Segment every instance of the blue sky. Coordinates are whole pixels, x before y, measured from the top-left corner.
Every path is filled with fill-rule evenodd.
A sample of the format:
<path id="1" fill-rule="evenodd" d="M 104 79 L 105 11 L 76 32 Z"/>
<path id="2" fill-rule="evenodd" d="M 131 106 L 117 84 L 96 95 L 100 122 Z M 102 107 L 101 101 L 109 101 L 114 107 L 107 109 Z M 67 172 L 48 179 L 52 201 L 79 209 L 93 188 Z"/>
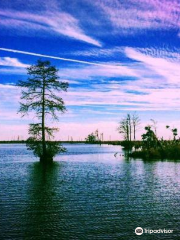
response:
<path id="1" fill-rule="evenodd" d="M 48 59 L 58 67 L 60 78 L 69 82 L 70 86 L 68 92 L 62 95 L 65 101 L 68 110 L 66 114 L 60 116 L 60 122 L 55 124 L 61 128 L 56 138 L 65 139 L 72 135 L 76 139 L 83 139 L 89 133 L 97 129 L 104 133 L 105 139 L 120 139 L 116 129 L 121 118 L 127 113 L 137 112 L 142 120 L 141 129 L 139 133 L 139 138 L 145 126 L 152 118 L 158 121 L 158 130 L 159 136 L 170 137 L 165 127 L 168 123 L 172 127 L 180 125 L 180 99 L 179 95 L 180 69 L 179 63 L 180 57 L 180 2 L 176 0 L 128 0 L 124 1 L 112 0 L 98 0 L 94 1 L 88 0 L 65 1 L 61 0 L 39 1 L 26 0 L 6 1 L 0 0 L 0 132 L 0 139 L 14 139 L 19 135 L 23 138 L 27 138 L 27 124 L 32 121 L 32 115 L 22 119 L 18 113 L 20 92 L 14 85 L 19 79 L 27 79 L 26 67 L 36 62 L 40 55 L 42 59 Z M 64 59 L 76 60 L 71 62 Z"/>

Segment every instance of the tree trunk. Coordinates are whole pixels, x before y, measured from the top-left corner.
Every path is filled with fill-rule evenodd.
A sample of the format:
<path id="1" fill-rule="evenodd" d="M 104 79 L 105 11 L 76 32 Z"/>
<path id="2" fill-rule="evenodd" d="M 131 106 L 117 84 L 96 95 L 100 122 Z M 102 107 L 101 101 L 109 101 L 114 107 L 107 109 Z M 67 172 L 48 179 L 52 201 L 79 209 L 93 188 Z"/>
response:
<path id="1" fill-rule="evenodd" d="M 134 142 L 136 139 L 136 130 L 135 125 L 133 126 L 134 130 Z"/>
<path id="2" fill-rule="evenodd" d="M 127 122 L 127 141 L 129 141 L 129 127 Z"/>
<path id="3" fill-rule="evenodd" d="M 132 139 L 131 135 L 132 135 L 131 122 L 129 120 L 129 126 L 130 138 L 130 142 Z"/>
<path id="4" fill-rule="evenodd" d="M 43 147 L 42 159 L 39 160 L 44 161 L 46 161 L 46 146 L 45 131 L 45 78 L 43 78 L 43 92 L 42 99 L 43 97 L 42 102 L 42 149 Z"/>

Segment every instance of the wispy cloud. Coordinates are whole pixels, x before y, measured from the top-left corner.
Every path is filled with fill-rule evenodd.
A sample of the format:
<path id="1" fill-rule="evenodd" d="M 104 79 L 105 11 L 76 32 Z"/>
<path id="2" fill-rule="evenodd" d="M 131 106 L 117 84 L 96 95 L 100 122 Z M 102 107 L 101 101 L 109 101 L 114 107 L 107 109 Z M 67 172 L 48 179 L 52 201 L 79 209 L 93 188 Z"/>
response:
<path id="1" fill-rule="evenodd" d="M 127 56 L 128 57 L 136 61 L 139 61 L 144 67 L 148 68 L 152 71 L 160 76 L 161 76 L 161 80 L 159 84 L 160 84 L 163 86 L 166 84 L 173 84 L 173 86 L 177 85 L 178 86 L 180 82 L 180 62 L 178 62 L 179 59 L 176 60 L 178 61 L 173 61 L 163 58 L 157 56 L 155 57 L 149 56 L 151 55 L 144 54 L 137 50 L 132 48 L 127 48 L 129 47 L 125 48 L 125 52 Z M 159 80 L 152 78 L 153 81 L 153 79 L 157 81 Z M 170 55 L 171 57 L 171 52 Z"/>
<path id="2" fill-rule="evenodd" d="M 101 46 L 101 43 L 97 40 L 85 34 L 84 30 L 80 27 L 79 22 L 78 20 L 71 15 L 65 12 L 60 11 L 56 11 L 54 12 L 48 11 L 37 13 L 26 12 L 20 11 L 22 12 L 11 10 L 6 10 L 4 11 L 0 11 L 0 16 L 1 18 L 0 25 L 4 27 L 12 29 L 15 28 L 17 32 L 25 30 L 26 31 L 28 30 L 27 29 L 35 31 L 40 31 L 42 30 L 51 33 L 55 33 L 61 35 L 62 35 L 76 39 L 81 41 L 95 45 L 99 47 Z"/>
<path id="3" fill-rule="evenodd" d="M 159 58 L 164 59 L 170 62 L 180 63 L 180 48 L 175 47 L 171 48 L 168 48 L 166 45 L 166 48 L 156 47 L 137 48 L 135 48 L 135 50 L 145 55 L 155 58 Z"/>
<path id="4" fill-rule="evenodd" d="M 3 66 L 13 67 L 22 68 L 26 68 L 30 65 L 26 64 L 25 64 L 21 62 L 16 58 L 6 57 L 0 57 L 0 65 Z"/>
<path id="5" fill-rule="evenodd" d="M 123 47 L 115 47 L 111 48 L 102 48 L 96 49 L 98 48 L 92 48 L 88 50 L 80 51 L 76 51 L 68 53 L 71 55 L 79 56 L 96 57 L 107 57 L 111 56 L 112 57 L 113 55 L 122 54 L 124 49 Z"/>
<path id="6" fill-rule="evenodd" d="M 171 1 L 151 0 L 150 1 L 146 0 L 128 0 L 123 2 L 116 0 L 111 0 L 113 1 L 108 0 L 102 1 L 100 0 L 93 3 L 98 7 L 103 10 L 107 17 L 111 22 L 114 27 L 121 30 L 121 34 L 125 33 L 126 34 L 131 34 L 143 29 L 159 29 L 176 28 L 180 26 L 179 20 L 180 8 L 180 4 L 178 0 Z"/>
<path id="7" fill-rule="evenodd" d="M 112 64 L 111 66 L 113 67 L 107 67 L 110 66 L 107 64 L 106 66 L 102 64 L 103 65 L 98 66 L 80 67 L 74 67 L 61 69 L 60 75 L 63 77 L 74 79 L 85 80 L 85 81 L 91 79 L 96 79 L 99 77 L 106 79 L 109 78 L 119 78 L 123 76 L 126 77 L 126 76 L 131 77 L 136 77 L 137 75 L 135 71 L 127 66 L 128 65 L 116 65 L 119 63 L 114 64 L 114 68 Z"/>

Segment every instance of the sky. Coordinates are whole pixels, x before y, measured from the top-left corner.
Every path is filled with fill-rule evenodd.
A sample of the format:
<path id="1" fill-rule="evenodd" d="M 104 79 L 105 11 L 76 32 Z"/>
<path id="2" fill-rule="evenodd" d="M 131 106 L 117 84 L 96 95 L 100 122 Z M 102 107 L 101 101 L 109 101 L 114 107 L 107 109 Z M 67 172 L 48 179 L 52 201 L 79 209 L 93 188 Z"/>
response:
<path id="1" fill-rule="evenodd" d="M 69 88 L 67 93 L 58 93 L 65 101 L 67 112 L 59 115 L 59 122 L 52 123 L 60 129 L 55 139 L 66 140 L 71 137 L 75 140 L 82 140 L 90 133 L 97 129 L 104 134 L 105 140 L 115 140 L 122 139 L 117 130 L 119 121 L 128 113 L 137 113 L 142 121 L 138 134 L 138 139 L 144 131 L 144 126 L 151 123 L 151 119 L 157 120 L 158 136 L 166 138 L 172 137 L 170 130 L 165 128 L 166 124 L 172 127 L 180 127 L 180 0 L 76 0 L 72 1 L 62 0 L 26 0 L 6 1 L 0 0 L 0 140 L 10 140 L 20 138 L 25 140 L 28 136 L 28 123 L 37 121 L 31 114 L 23 118 L 18 113 L 21 90 L 15 86 L 18 80 L 27 80 L 27 72 L 26 68 L 30 65 L 35 64 L 38 59 L 48 60 L 59 69 L 60 80 L 69 82 Z"/>

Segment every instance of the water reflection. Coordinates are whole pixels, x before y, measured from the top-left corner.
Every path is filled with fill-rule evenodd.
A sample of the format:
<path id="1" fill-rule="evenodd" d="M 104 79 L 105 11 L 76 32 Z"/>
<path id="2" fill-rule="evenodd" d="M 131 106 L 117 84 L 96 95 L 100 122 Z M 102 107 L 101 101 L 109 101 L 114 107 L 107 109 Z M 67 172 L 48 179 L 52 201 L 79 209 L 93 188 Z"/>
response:
<path id="1" fill-rule="evenodd" d="M 31 166 L 29 166 L 29 184 L 27 190 L 27 197 L 28 201 L 26 210 L 25 211 L 25 219 L 26 223 L 25 224 L 26 228 L 24 233 L 24 237 L 30 239 L 66 239 L 62 235 L 61 229 L 61 225 L 64 224 L 61 215 L 65 215 L 63 204 L 63 197 L 60 191 L 56 190 L 61 188 L 62 181 L 58 179 L 58 174 L 61 170 L 61 164 L 55 163 L 51 165 L 47 166 L 43 166 L 43 165 L 39 163 L 35 163 Z"/>
<path id="2" fill-rule="evenodd" d="M 26 150 L 16 150 L 17 155 L 8 154 L 14 151 L 13 146 L 3 150 L 8 161 L 2 160 L 0 166 L 0 180 L 1 184 L 0 193 L 0 211 L 1 215 L 0 222 L 0 229 L 1 239 L 11 239 L 15 240 L 24 239 L 35 239 L 86 240 L 125 239 L 130 240 L 138 239 L 133 230 L 138 226 L 145 228 L 162 229 L 166 228 L 173 229 L 175 233 L 173 235 L 157 235 L 157 239 L 177 239 L 180 235 L 179 229 L 180 223 L 180 164 L 173 162 L 149 161 L 135 160 L 126 158 L 122 152 L 121 156 L 114 157 L 114 153 L 119 151 L 119 147 L 115 148 L 111 146 L 96 146 L 78 145 L 68 146 L 69 154 L 57 157 L 58 162 L 45 168 L 39 163 L 34 163 L 25 157 Z M 142 239 L 154 239 L 154 235 L 145 235 Z"/>

